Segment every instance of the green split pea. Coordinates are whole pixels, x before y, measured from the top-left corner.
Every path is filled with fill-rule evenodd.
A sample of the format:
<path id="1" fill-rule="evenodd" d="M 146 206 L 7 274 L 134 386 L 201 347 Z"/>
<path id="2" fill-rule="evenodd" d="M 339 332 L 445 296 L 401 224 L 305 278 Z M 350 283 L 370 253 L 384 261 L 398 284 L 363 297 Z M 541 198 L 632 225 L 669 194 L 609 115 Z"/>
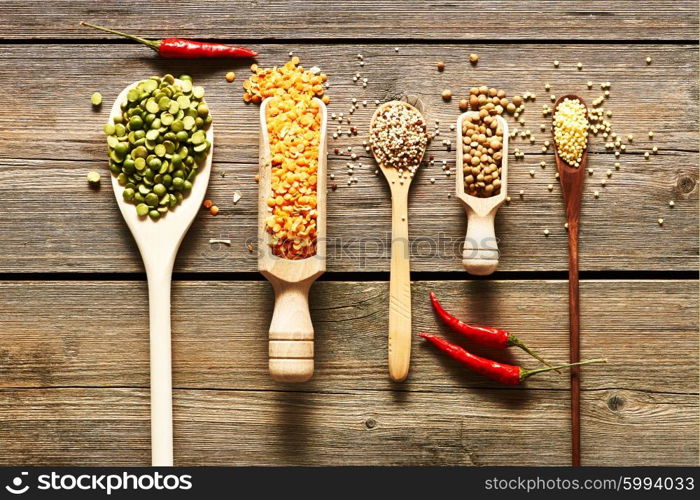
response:
<path id="1" fill-rule="evenodd" d="M 198 170 L 212 146 L 205 133 L 213 122 L 204 98 L 204 88 L 193 86 L 190 76 L 182 75 L 177 82 L 172 75 L 167 74 L 162 77 L 150 77 L 128 91 L 126 100 L 120 104 L 122 113 L 103 126 L 109 148 L 109 169 L 124 188 L 123 194 L 124 200 L 135 205 L 138 215 L 156 220 L 178 205 L 190 192 Z"/>

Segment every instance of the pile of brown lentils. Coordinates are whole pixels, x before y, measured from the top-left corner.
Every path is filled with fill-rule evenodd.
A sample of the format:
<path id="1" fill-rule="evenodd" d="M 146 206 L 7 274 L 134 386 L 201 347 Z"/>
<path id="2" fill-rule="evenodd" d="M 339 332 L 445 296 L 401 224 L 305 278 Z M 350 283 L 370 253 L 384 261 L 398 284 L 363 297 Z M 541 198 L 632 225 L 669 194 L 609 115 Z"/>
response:
<path id="1" fill-rule="evenodd" d="M 484 115 L 480 110 L 480 115 L 468 114 L 463 121 L 462 126 L 463 156 L 463 165 L 465 192 L 469 195 L 479 197 L 490 197 L 500 193 L 501 185 L 501 168 L 503 153 L 503 129 L 497 117 L 489 114 Z"/>

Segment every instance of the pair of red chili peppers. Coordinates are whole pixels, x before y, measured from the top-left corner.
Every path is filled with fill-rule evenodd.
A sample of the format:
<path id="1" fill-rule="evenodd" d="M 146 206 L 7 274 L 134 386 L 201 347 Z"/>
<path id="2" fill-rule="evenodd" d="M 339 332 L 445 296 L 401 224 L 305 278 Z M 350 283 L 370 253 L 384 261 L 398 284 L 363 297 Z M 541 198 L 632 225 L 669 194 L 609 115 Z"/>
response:
<path id="1" fill-rule="evenodd" d="M 587 364 L 606 362 L 606 359 L 597 359 L 576 363 L 553 366 L 529 348 L 516 337 L 507 331 L 493 328 L 469 325 L 459 320 L 444 309 L 433 292 L 430 292 L 430 298 L 433 307 L 440 320 L 453 330 L 463 335 L 474 342 L 483 346 L 502 349 L 512 346 L 517 346 L 546 365 L 548 367 L 531 370 L 526 370 L 519 366 L 501 363 L 478 356 L 467 351 L 461 347 L 433 334 L 421 333 L 419 335 L 429 341 L 439 349 L 471 370 L 503 384 L 518 385 L 531 376 L 539 373 Z"/>
<path id="2" fill-rule="evenodd" d="M 81 25 L 89 26 L 95 29 L 125 37 L 143 44 L 154 50 L 161 56 L 167 58 L 191 59 L 196 58 L 250 58 L 258 56 L 257 52 L 244 48 L 225 44 L 217 43 L 201 42 L 177 38 L 167 38 L 160 40 L 153 40 L 142 38 L 137 36 L 81 21 Z"/>

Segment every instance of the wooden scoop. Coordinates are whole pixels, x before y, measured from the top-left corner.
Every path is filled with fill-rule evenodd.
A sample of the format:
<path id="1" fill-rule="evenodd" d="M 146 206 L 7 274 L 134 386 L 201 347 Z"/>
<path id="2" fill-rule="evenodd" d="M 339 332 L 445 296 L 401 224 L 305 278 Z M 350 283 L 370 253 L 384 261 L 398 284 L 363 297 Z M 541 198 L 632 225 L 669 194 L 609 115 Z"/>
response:
<path id="1" fill-rule="evenodd" d="M 587 160 L 587 151 L 588 141 L 583 152 L 579 167 L 573 167 L 559 157 L 555 140 L 554 145 L 556 165 L 559 173 L 568 226 L 569 280 L 569 311 L 570 333 L 570 363 L 577 363 L 580 359 L 580 350 L 579 346 L 580 336 L 579 290 L 578 249 L 578 237 L 580 217 L 580 210 Z M 575 366 L 570 369 L 571 391 L 572 465 L 580 466 L 580 366 Z M 555 113 L 561 101 L 566 98 L 579 100 L 585 107 L 585 101 L 577 95 L 565 95 L 558 98 L 553 109 Z M 588 111 L 586 106 L 586 116 Z"/>
<path id="2" fill-rule="evenodd" d="M 327 109 L 321 100 L 315 99 L 322 111 L 321 132 L 317 173 L 317 242 L 316 255 L 302 260 L 285 259 L 274 255 L 269 245 L 270 235 L 266 229 L 266 220 L 270 213 L 267 201 L 271 192 L 271 159 L 266 120 L 266 108 L 270 98 L 266 98 L 261 105 L 260 116 L 259 184 L 258 229 L 259 250 L 258 269 L 271 283 L 275 292 L 275 305 L 269 332 L 269 369 L 272 379 L 283 382 L 302 382 L 311 378 L 314 370 L 314 332 L 309 311 L 308 295 L 311 285 L 325 270 L 326 248 L 326 213 Z"/>
<path id="3" fill-rule="evenodd" d="M 204 162 L 200 165 L 190 194 L 183 199 L 182 203 L 169 211 L 157 221 L 137 216 L 135 204 L 125 202 L 123 195 L 124 187 L 118 183 L 116 176 L 111 176 L 113 189 L 120 211 L 136 242 L 143 260 L 147 276 L 149 296 L 150 338 L 151 430 L 152 466 L 173 466 L 172 378 L 171 357 L 171 324 L 170 320 L 171 276 L 176 254 L 184 237 L 200 208 L 208 185 L 211 169 L 214 135 L 213 124 L 206 133 L 207 139 L 212 145 Z M 110 114 L 110 122 L 114 123 L 114 117 L 121 114 L 120 104 L 126 100 L 128 91 L 141 82 L 135 82 L 124 89 L 116 99 Z"/>
<path id="4" fill-rule="evenodd" d="M 399 382 L 405 380 L 409 370 L 411 347 L 411 316 L 410 263 L 409 257 L 410 249 L 408 233 L 408 195 L 412 177 L 407 177 L 400 183 L 400 173 L 398 169 L 383 164 L 376 160 L 390 187 L 392 202 L 392 233 L 390 283 L 389 325 L 388 344 L 388 359 L 390 379 Z M 378 107 L 372 118 L 370 128 L 374 125 L 375 120 L 386 108 L 399 104 L 415 110 L 419 114 L 418 109 L 403 101 L 390 101 Z"/>
<path id="5" fill-rule="evenodd" d="M 498 195 L 482 198 L 466 194 L 464 187 L 464 173 L 463 158 L 464 152 L 462 130 L 463 122 L 467 116 L 479 115 L 476 111 L 463 113 L 457 120 L 456 196 L 464 205 L 468 219 L 468 224 L 463 251 L 463 267 L 470 273 L 476 275 L 489 275 L 496 270 L 499 260 L 499 253 L 494 225 L 496 213 L 507 197 L 508 150 L 508 125 L 505 119 L 500 116 L 496 116 L 503 130 L 503 139 L 501 169 L 501 189 Z"/>

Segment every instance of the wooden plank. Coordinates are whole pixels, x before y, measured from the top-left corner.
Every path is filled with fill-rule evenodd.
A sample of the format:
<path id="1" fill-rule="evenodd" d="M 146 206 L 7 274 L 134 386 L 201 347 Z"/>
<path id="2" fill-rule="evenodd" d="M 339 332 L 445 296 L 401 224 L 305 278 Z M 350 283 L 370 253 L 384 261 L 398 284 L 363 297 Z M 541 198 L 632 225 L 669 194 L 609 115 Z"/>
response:
<path id="1" fill-rule="evenodd" d="M 568 394 L 561 391 L 471 390 L 454 393 L 418 393 L 349 391 L 340 393 L 176 390 L 174 394 L 175 464 L 180 466 L 221 465 L 463 465 L 569 465 Z M 64 388 L 23 390 L 0 389 L 0 441 L 3 445 L 1 465 L 145 465 L 149 463 L 149 402 L 146 390 L 126 388 Z M 698 456 L 697 395 L 661 394 L 651 395 L 625 390 L 626 405 L 612 411 L 600 393 L 583 393 L 583 465 L 696 465 Z"/>
<path id="2" fill-rule="evenodd" d="M 415 394 L 403 399 L 399 393 L 358 391 L 326 394 L 290 392 L 176 390 L 174 395 L 175 465 L 494 465 L 506 460 L 511 464 L 565 465 L 567 458 L 566 393 L 545 391 L 507 391 L 454 394 Z M 143 465 L 149 462 L 148 392 L 140 389 L 76 389 L 45 390 L 0 390 L 0 443 L 4 443 L 0 463 L 30 465 Z M 540 454 L 530 453 L 540 442 L 540 433 L 546 434 L 551 445 Z"/>
<path id="3" fill-rule="evenodd" d="M 610 104 L 617 133 L 636 136 L 605 188 L 599 186 L 615 159 L 605 152 L 602 138 L 593 139 L 589 163 L 596 173 L 587 179 L 581 240 L 581 270 L 698 270 L 698 123 L 697 46 L 635 45 L 481 45 L 479 67 L 469 68 L 463 46 L 432 45 L 404 45 L 397 55 L 389 45 L 268 45 L 260 64 L 275 64 L 284 61 L 290 48 L 309 66 L 317 64 L 330 74 L 332 101 L 329 112 L 348 112 L 351 97 L 370 101 L 351 116 L 361 133 L 367 126 L 376 99 L 384 100 L 403 90 L 418 94 L 426 104 L 429 120 L 440 119 L 441 131 L 429 150 L 438 164 L 420 168 L 410 199 L 413 271 L 461 271 L 460 245 L 466 231 L 466 218 L 457 200 L 447 199 L 454 182 L 442 173 L 441 160 L 453 165 L 454 154 L 446 151 L 440 140 L 453 134 L 447 125 L 458 117 L 457 103 L 445 104 L 440 98 L 441 88 L 450 88 L 460 97 L 473 85 L 485 83 L 506 89 L 510 94 L 530 90 L 540 95 L 525 113 L 526 125 L 539 138 L 535 145 L 516 143 L 526 154 L 525 161 L 511 161 L 510 184 L 513 203 L 502 208 L 497 218 L 497 234 L 501 239 L 501 270 L 523 271 L 566 269 L 566 238 L 561 197 L 555 178 L 552 154 L 541 154 L 541 105 L 549 102 L 541 87 L 548 81 L 554 93 L 579 92 L 590 100 L 601 93 L 597 82 L 613 82 Z M 1 57 L 0 81 L 8 91 L 14 113 L 0 115 L 0 213 L 7 214 L 0 222 L 0 270 L 4 272 L 121 272 L 142 270 L 139 257 L 118 214 L 107 182 L 100 192 L 89 191 L 83 178 L 88 170 L 105 169 L 103 137 L 100 129 L 107 112 L 91 112 L 87 97 L 98 88 L 109 102 L 129 81 L 155 73 L 191 73 L 206 87 L 217 128 L 214 174 L 208 192 L 222 210 L 217 218 L 203 214 L 193 227 L 176 263 L 176 271 L 255 271 L 257 259 L 245 246 L 256 234 L 257 107 L 242 104 L 239 82 L 247 75 L 241 63 L 164 61 L 147 57 L 139 48 L 120 45 L 96 49 L 91 45 L 57 46 L 5 45 Z M 329 168 L 339 186 L 328 201 L 329 271 L 388 270 L 389 196 L 384 180 L 373 175 L 373 161 L 363 149 L 361 135 L 330 142 Z M 348 145 L 358 154 L 357 185 L 347 187 Z M 644 161 L 642 154 L 653 146 L 646 133 L 652 128 L 656 133 L 653 142 L 661 152 Z M 369 86 L 363 90 L 350 79 L 358 69 L 369 77 Z M 223 72 L 236 68 L 239 80 L 234 85 L 224 82 Z M 207 244 L 210 238 L 231 238 L 231 248 Z M 433 61 L 445 60 L 446 72 L 437 74 Z M 356 52 L 365 54 L 366 67 L 357 67 Z M 234 191 L 244 196 L 236 206 L 231 202 Z M 20 88 L 13 75 L 27 74 Z M 590 92 L 584 84 L 589 78 L 597 84 Z M 668 114 L 670 101 L 683 103 Z M 563 62 L 558 71 L 552 67 L 553 58 Z M 578 59 L 585 63 L 582 72 L 574 69 Z M 651 66 L 643 63 L 647 54 L 654 58 Z M 601 191 L 600 199 L 593 199 L 593 190 Z"/>
<path id="4" fill-rule="evenodd" d="M 45 2 L 10 0 L 3 2 L 0 12 L 0 32 L 10 38 L 99 38 L 100 34 L 78 27 L 78 21 L 83 19 L 157 38 L 176 36 L 229 39 L 312 38 L 333 38 L 458 39 L 520 39 L 524 38 L 597 40 L 606 39 L 697 39 L 698 5 L 691 0 L 619 1 L 591 0 L 584 3 L 562 0 L 539 3 L 524 3 L 513 0 L 480 2 L 477 10 L 458 2 L 366 0 L 331 2 L 308 0 L 251 2 L 215 0 L 204 3 L 180 2 L 175 10 L 167 0 L 154 0 L 144 4 L 133 0 L 92 3 L 87 1 L 55 2 L 48 9 Z M 479 22 L 471 22 L 476 14 Z"/>
<path id="5" fill-rule="evenodd" d="M 173 339 L 176 464 L 181 465 L 490 465 L 566 465 L 569 458 L 567 377 L 549 376 L 533 379 L 523 388 L 502 388 L 470 373 L 416 341 L 410 381 L 397 387 L 388 382 L 386 372 L 386 283 L 318 282 L 312 290 L 312 312 L 317 334 L 317 374 L 311 382 L 291 388 L 271 382 L 266 372 L 266 333 L 272 298 L 268 284 L 260 282 L 175 282 L 173 298 Z M 42 282 L 0 282 L 3 314 L 0 318 L 0 439 L 3 464 L 42 465 L 144 465 L 149 461 L 147 308 L 144 282 Z M 583 463 L 587 465 L 691 465 L 697 463 L 698 365 L 697 281 L 583 281 L 582 288 L 583 358 L 606 356 L 610 364 L 585 368 L 583 380 Z M 414 283 L 414 331 L 439 331 L 455 341 L 459 339 L 437 324 L 425 298 L 428 290 L 437 290 L 446 306 L 465 318 L 509 328 L 554 361 L 566 358 L 566 285 L 562 282 L 443 282 Z M 531 360 L 517 352 L 507 355 L 469 346 L 476 352 L 532 366 Z"/>
<path id="6" fill-rule="evenodd" d="M 698 395 L 672 395 L 613 389 L 582 393 L 582 465 L 615 466 L 641 466 L 679 465 L 698 466 Z M 668 453 L 670 446 L 679 454 Z M 635 429 L 629 433 L 630 425 Z"/>
<path id="7" fill-rule="evenodd" d="M 0 387 L 115 386 L 145 387 L 149 386 L 147 296 L 144 282 L 21 282 L 0 282 L 3 313 L 0 317 Z M 582 359 L 606 357 L 610 364 L 589 366 L 582 372 L 584 390 L 628 390 L 698 394 L 698 281 L 583 281 L 581 285 L 582 327 Z M 388 380 L 386 361 L 388 290 L 387 282 L 318 282 L 312 287 L 311 305 L 316 337 L 316 372 L 313 380 L 296 388 L 321 392 L 361 390 L 456 391 L 472 388 L 499 388 L 497 384 L 465 370 L 415 338 L 409 381 L 397 387 Z M 187 282 L 176 282 L 173 291 L 173 348 L 174 386 L 184 388 L 243 390 L 275 390 L 289 387 L 270 381 L 267 370 L 267 335 L 273 299 L 270 286 L 264 282 Z M 413 332 L 437 332 L 458 343 L 462 340 L 437 322 L 428 301 L 428 290 L 434 290 L 453 314 L 470 322 L 507 328 L 551 361 L 563 362 L 568 359 L 567 283 L 556 281 L 460 281 L 421 282 L 413 282 Z M 464 346 L 485 356 L 530 367 L 538 364 L 517 349 L 502 352 L 481 348 L 467 341 Z M 568 380 L 566 376 L 542 375 L 529 380 L 526 387 L 567 391 Z"/>

